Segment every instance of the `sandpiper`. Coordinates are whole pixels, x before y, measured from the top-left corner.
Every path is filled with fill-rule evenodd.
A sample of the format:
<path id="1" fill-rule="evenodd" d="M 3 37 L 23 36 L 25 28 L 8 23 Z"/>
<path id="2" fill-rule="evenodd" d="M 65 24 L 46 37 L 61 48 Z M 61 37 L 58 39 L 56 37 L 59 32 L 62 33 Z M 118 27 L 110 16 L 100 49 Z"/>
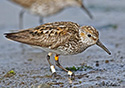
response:
<path id="1" fill-rule="evenodd" d="M 59 55 L 72 55 L 80 53 L 87 49 L 89 47 L 95 44 L 99 46 L 106 51 L 109 55 L 111 54 L 109 50 L 100 42 L 99 38 L 99 34 L 97 30 L 94 27 L 90 26 L 82 26 L 80 27 L 77 23 L 71 22 L 55 22 L 51 23 L 48 23 L 38 26 L 34 28 L 32 28 L 21 30 L 17 32 L 13 33 L 5 33 L 5 37 L 11 40 L 12 40 L 23 43 L 34 46 L 36 46 L 48 52 L 47 59 L 49 63 L 51 70 L 53 74 L 57 72 L 56 71 L 54 67 L 55 66 L 51 64 L 50 60 L 50 56 L 53 54 L 55 54 L 55 61 L 57 66 L 65 71 L 72 77 L 74 76 L 74 73 L 62 67 L 59 62 Z"/>
<path id="2" fill-rule="evenodd" d="M 21 10 L 19 17 L 19 26 L 22 30 L 23 25 L 22 20 L 24 12 L 27 11 L 33 14 L 40 16 L 40 22 L 42 25 L 43 21 L 43 17 L 45 17 L 53 15 L 61 11 L 65 8 L 70 7 L 80 7 L 84 9 L 91 19 L 92 17 L 91 13 L 87 10 L 87 9 L 82 2 L 82 0 L 9 0 L 11 1 L 17 4 L 18 4 L 24 8 L 25 9 Z"/>

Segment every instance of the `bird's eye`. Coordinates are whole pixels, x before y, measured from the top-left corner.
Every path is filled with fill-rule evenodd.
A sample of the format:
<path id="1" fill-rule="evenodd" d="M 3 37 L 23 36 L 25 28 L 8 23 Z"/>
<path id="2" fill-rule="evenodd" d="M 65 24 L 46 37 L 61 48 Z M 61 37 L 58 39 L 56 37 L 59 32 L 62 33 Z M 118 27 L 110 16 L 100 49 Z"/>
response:
<path id="1" fill-rule="evenodd" d="M 91 37 L 90 33 L 89 35 L 88 33 L 88 37 Z"/>

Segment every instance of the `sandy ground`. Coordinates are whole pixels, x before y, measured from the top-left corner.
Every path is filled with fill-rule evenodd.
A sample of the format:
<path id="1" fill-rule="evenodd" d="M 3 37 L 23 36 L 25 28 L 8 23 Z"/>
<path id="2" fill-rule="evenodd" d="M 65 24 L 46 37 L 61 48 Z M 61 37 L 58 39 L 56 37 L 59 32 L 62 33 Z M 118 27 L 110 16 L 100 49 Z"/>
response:
<path id="1" fill-rule="evenodd" d="M 21 9 L 19 6 L 9 2 L 5 0 L 1 0 L 0 3 L 0 88 L 51 88 L 49 87 L 55 88 L 62 87 L 85 88 L 125 88 L 125 29 L 125 4 L 124 6 L 125 0 L 85 0 L 85 2 L 90 10 L 94 17 L 92 21 L 81 9 L 77 8 L 69 8 L 58 14 L 44 19 L 45 22 L 64 21 L 73 21 L 78 23 L 81 25 L 91 25 L 98 29 L 100 33 L 100 39 L 108 48 L 112 53 L 111 57 L 101 49 L 95 45 L 91 47 L 84 52 L 80 54 L 72 56 L 61 56 L 60 59 L 60 63 L 65 67 L 70 67 L 75 66 L 76 68 L 81 66 L 85 67 L 80 70 L 74 71 L 74 72 L 76 76 L 75 80 L 70 80 L 66 73 L 57 67 L 56 66 L 57 71 L 57 75 L 61 75 L 55 78 L 51 77 L 51 73 L 46 59 L 46 55 L 47 53 L 40 50 L 34 49 L 26 45 L 22 46 L 20 43 L 9 41 L 4 37 L 3 33 L 8 32 L 11 30 L 18 30 L 18 16 Z M 24 28 L 34 27 L 40 24 L 38 22 L 39 17 L 31 15 L 27 13 L 25 13 L 24 19 Z M 51 60 L 54 64 L 54 61 L 53 56 Z M 86 65 L 91 67 L 92 68 L 87 67 L 85 68 Z M 25 48 L 25 52 L 24 53 L 23 48 Z M 14 72 L 11 71 L 13 70 Z"/>

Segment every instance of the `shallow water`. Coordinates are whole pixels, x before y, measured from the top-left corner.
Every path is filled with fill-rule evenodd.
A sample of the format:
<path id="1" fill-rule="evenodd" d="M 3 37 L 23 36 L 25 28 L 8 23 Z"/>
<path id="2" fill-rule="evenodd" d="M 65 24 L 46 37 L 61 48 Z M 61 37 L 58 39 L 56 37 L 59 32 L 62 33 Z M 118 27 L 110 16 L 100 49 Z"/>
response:
<path id="1" fill-rule="evenodd" d="M 98 29 L 100 33 L 100 37 L 101 41 L 105 44 L 112 53 L 112 55 L 108 56 L 104 51 L 96 46 L 96 45 L 91 47 L 84 52 L 80 54 L 73 56 L 61 56 L 60 59 L 60 63 L 65 67 L 70 67 L 74 66 L 78 67 L 82 65 L 92 66 L 92 69 L 88 69 L 79 71 L 75 71 L 76 76 L 76 80 L 70 80 L 65 72 L 60 69 L 56 66 L 57 72 L 60 76 L 56 78 L 52 78 L 48 63 L 47 64 L 46 55 L 47 53 L 37 49 L 31 48 L 30 46 L 24 45 L 25 52 L 24 52 L 21 44 L 16 42 L 10 41 L 9 41 L 4 37 L 3 33 L 8 32 L 11 30 L 18 30 L 18 16 L 21 9 L 19 6 L 9 2 L 5 0 L 1 0 L 0 5 L 0 88 L 7 88 L 5 87 L 14 88 L 31 88 L 29 87 L 37 88 L 38 86 L 55 87 L 69 87 L 71 86 L 75 88 L 92 88 L 90 87 L 99 88 L 101 87 L 106 88 L 104 87 L 111 88 L 125 88 L 125 30 L 124 32 L 125 24 L 125 4 L 124 6 L 125 1 L 123 0 L 102 0 L 92 0 L 85 1 L 86 5 L 90 8 L 89 9 L 95 18 L 92 21 L 81 9 L 77 8 L 71 8 L 67 9 L 60 13 L 51 17 L 48 17 L 44 19 L 45 22 L 62 21 L 73 21 L 78 23 L 81 25 L 91 25 Z M 27 13 L 25 13 L 24 18 L 24 28 L 34 27 L 40 24 L 38 22 L 39 17 L 31 15 Z M 17 74 L 8 76 L 8 74 L 7 73 L 11 70 L 15 70 L 13 71 Z M 99 66 L 96 65 L 97 60 L 99 62 Z M 51 60 L 54 64 L 54 61 L 53 56 Z M 73 15 L 71 14 L 75 14 L 75 16 Z"/>

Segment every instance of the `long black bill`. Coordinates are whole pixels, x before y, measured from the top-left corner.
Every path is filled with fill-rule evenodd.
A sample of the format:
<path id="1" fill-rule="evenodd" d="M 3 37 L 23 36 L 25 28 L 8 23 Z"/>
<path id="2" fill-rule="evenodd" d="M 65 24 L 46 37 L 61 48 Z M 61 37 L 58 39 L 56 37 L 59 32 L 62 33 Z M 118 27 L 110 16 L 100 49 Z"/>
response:
<path id="1" fill-rule="evenodd" d="M 91 19 L 93 19 L 93 16 L 92 15 L 84 5 L 82 4 L 81 8 L 83 8 L 87 14 L 88 14 Z"/>
<path id="2" fill-rule="evenodd" d="M 98 40 L 96 44 L 103 49 L 110 55 L 111 55 L 111 53 L 102 43 Z"/>

